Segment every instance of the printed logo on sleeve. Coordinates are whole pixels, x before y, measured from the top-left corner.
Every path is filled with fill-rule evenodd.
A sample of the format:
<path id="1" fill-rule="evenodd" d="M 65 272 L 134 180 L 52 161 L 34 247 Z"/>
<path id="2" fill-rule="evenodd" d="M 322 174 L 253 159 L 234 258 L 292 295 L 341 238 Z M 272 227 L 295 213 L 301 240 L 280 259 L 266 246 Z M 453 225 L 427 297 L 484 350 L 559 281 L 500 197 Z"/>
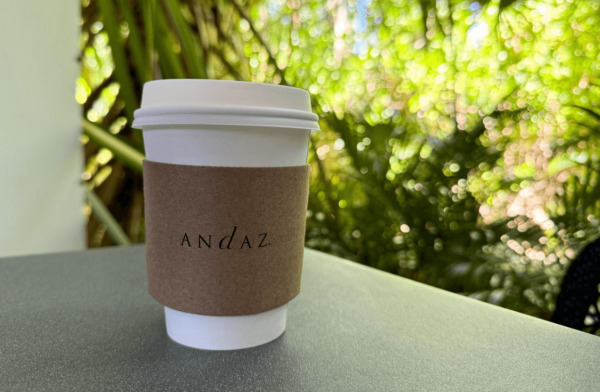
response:
<path id="1" fill-rule="evenodd" d="M 237 226 L 233 226 L 232 234 L 221 237 L 217 235 L 213 244 L 212 234 L 206 235 L 199 234 L 196 242 L 194 236 L 192 236 L 191 240 L 187 233 L 184 234 L 180 244 L 182 246 L 195 247 L 204 249 L 213 247 L 212 248 L 224 250 L 229 249 L 245 249 L 262 248 L 272 245 L 267 238 L 268 234 L 266 233 L 261 233 L 257 236 L 252 236 L 244 235 L 242 239 L 241 233 L 236 237 Z"/>

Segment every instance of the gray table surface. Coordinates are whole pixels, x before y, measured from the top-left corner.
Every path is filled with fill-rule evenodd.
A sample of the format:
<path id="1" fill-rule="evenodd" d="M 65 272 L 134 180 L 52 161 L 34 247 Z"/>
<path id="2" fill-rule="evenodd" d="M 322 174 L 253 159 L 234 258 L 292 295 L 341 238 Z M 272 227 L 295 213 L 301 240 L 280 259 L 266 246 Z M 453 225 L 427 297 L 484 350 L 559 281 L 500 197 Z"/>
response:
<path id="1" fill-rule="evenodd" d="M 282 337 L 264 346 L 236 351 L 214 352 L 191 349 L 174 343 L 166 334 L 163 309 L 147 292 L 143 246 L 0 259 L 0 391 L 41 390 L 74 391 L 93 390 L 320 391 L 600 391 L 600 338 L 417 283 L 311 250 L 305 252 L 302 293 L 290 303 L 287 330 Z"/>

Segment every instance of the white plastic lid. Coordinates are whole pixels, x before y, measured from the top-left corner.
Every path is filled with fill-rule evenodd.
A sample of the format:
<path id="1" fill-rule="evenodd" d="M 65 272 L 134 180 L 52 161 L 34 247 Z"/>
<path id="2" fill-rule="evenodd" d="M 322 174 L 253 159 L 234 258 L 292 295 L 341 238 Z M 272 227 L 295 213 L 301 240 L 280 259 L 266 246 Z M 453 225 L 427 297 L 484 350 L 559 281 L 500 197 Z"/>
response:
<path id="1" fill-rule="evenodd" d="M 144 85 L 141 108 L 134 112 L 133 128 L 144 128 L 163 125 L 236 125 L 278 127 L 319 130 L 318 116 L 311 112 L 310 97 L 307 91 L 291 87 L 267 84 L 232 81 L 197 79 L 169 79 L 148 82 Z"/>

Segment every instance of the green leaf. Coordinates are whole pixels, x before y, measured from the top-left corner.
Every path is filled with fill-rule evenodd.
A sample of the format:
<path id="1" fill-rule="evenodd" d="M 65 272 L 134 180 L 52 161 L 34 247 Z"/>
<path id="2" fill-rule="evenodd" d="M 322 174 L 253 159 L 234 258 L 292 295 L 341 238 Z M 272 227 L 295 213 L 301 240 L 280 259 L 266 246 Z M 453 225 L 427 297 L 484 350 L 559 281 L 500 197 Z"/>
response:
<path id="1" fill-rule="evenodd" d="M 146 44 L 146 60 L 151 80 L 154 76 L 153 73 L 155 61 L 155 57 L 154 53 L 155 49 L 155 34 L 156 0 L 146 0 L 141 3 L 143 11 L 143 19 L 144 29 Z"/>
<path id="2" fill-rule="evenodd" d="M 108 235 L 117 245 L 130 246 L 131 242 L 126 234 L 107 208 L 95 193 L 94 191 L 86 187 L 85 190 L 86 198 L 91 208 L 94 215 L 100 223 L 106 227 Z"/>
<path id="3" fill-rule="evenodd" d="M 151 75 L 147 66 L 145 50 L 142 40 L 139 28 L 132 9 L 128 0 L 117 0 L 119 7 L 124 18 L 128 25 L 129 33 L 128 39 L 129 41 L 129 47 L 131 48 L 132 58 L 135 67 L 136 75 L 141 85 L 152 79 Z"/>
<path id="4" fill-rule="evenodd" d="M 98 125 L 87 120 L 83 120 L 83 129 L 85 134 L 89 137 L 92 142 L 100 146 L 108 149 L 113 153 L 116 158 L 135 171 L 141 174 L 143 171 L 143 161 L 146 156 L 137 150 L 102 128 Z"/>
<path id="5" fill-rule="evenodd" d="M 513 169 L 514 174 L 519 178 L 523 179 L 527 178 L 531 178 L 536 174 L 536 170 L 532 165 L 527 162 L 515 167 Z"/>
<path id="6" fill-rule="evenodd" d="M 138 107 L 138 101 L 130 75 L 129 68 L 124 49 L 121 41 L 120 28 L 117 22 L 116 15 L 116 11 L 112 0 L 97 0 L 102 18 L 104 28 L 108 35 L 113 59 L 115 66 L 115 71 L 117 80 L 120 86 L 120 94 L 125 102 L 125 112 L 130 122 L 133 120 L 133 113 Z"/>
<path id="7" fill-rule="evenodd" d="M 555 175 L 560 172 L 567 169 L 574 167 L 578 165 L 578 163 L 570 159 L 566 155 L 561 155 L 556 157 L 550 161 L 546 172 L 550 175 Z"/>
<path id="8" fill-rule="evenodd" d="M 181 5 L 178 0 L 165 0 L 164 3 L 169 13 L 177 31 L 183 47 L 183 51 L 182 52 L 187 61 L 191 73 L 194 78 L 206 79 L 206 71 L 202 61 L 202 54 L 200 51 L 189 25 L 185 19 L 181 10 Z"/>
<path id="9" fill-rule="evenodd" d="M 187 77 L 185 71 L 178 56 L 173 52 L 173 42 L 171 41 L 170 34 L 165 18 L 162 12 L 158 12 L 155 14 L 156 28 L 156 32 L 155 41 L 162 73 L 164 78 L 174 78 L 178 79 Z"/>

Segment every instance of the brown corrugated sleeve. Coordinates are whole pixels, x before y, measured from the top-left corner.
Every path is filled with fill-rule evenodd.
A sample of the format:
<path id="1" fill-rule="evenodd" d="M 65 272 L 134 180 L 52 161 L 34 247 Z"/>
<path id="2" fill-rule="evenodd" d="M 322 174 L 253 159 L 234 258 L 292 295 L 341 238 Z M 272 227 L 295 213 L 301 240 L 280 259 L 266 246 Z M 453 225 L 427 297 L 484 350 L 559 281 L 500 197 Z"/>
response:
<path id="1" fill-rule="evenodd" d="M 256 314 L 270 310 L 287 303 L 299 293 L 303 253 L 308 192 L 309 166 L 256 168 L 252 167 L 218 167 L 179 165 L 154 162 L 145 160 L 144 165 L 144 185 L 146 228 L 146 252 L 149 292 L 160 303 L 176 310 L 203 315 L 228 316 Z"/>

